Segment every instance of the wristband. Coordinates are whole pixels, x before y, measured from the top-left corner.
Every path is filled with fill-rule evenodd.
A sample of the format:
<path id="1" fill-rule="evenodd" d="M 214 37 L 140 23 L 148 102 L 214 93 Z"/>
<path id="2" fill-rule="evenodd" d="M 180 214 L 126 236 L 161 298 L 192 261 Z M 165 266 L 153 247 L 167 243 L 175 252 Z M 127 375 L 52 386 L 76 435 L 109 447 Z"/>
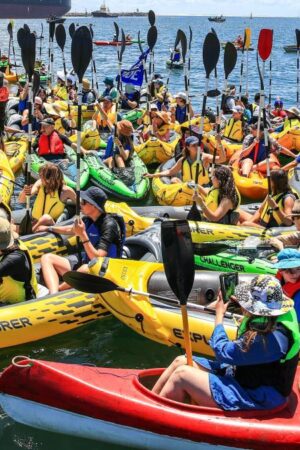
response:
<path id="1" fill-rule="evenodd" d="M 81 241 L 81 242 L 83 245 L 91 241 L 88 239 L 84 241 Z"/>
<path id="2" fill-rule="evenodd" d="M 48 229 L 49 232 L 53 232 L 53 226 L 49 226 Z"/>

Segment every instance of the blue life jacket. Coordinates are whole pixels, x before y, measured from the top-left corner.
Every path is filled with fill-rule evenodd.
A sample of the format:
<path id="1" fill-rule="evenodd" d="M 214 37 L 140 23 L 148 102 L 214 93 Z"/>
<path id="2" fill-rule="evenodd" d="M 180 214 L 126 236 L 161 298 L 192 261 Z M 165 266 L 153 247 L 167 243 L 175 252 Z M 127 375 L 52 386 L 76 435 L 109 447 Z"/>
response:
<path id="1" fill-rule="evenodd" d="M 186 106 L 182 107 L 181 108 L 178 104 L 176 107 L 175 114 L 175 118 L 180 124 L 186 122 L 187 120 L 187 108 Z"/>
<path id="2" fill-rule="evenodd" d="M 27 110 L 28 108 L 28 96 L 26 99 L 22 100 L 19 101 L 18 112 L 21 116 L 26 108 Z"/>
<path id="3" fill-rule="evenodd" d="M 173 52 L 172 55 L 172 61 L 175 62 L 179 62 L 180 60 L 180 52 Z"/>
<path id="4" fill-rule="evenodd" d="M 32 117 L 32 131 L 40 131 L 40 122 L 35 118 L 37 117 Z M 22 129 L 26 132 L 28 132 L 28 124 L 23 126 L 22 125 Z"/>
<path id="5" fill-rule="evenodd" d="M 255 145 L 254 149 L 251 152 L 247 157 L 253 160 L 254 164 L 258 164 L 260 162 L 265 160 L 266 158 L 266 148 L 264 142 L 264 140 L 260 140 L 258 150 L 257 150 Z"/>

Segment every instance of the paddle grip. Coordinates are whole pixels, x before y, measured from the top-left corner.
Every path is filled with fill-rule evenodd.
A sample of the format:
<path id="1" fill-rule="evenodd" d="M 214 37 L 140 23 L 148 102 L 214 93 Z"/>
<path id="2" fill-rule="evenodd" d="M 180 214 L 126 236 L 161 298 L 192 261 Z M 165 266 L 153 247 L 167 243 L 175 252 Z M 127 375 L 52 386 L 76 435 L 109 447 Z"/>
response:
<path id="1" fill-rule="evenodd" d="M 189 366 L 193 366 L 192 351 L 191 341 L 190 336 L 189 329 L 188 316 L 187 309 L 186 305 L 181 305 L 181 310 L 183 323 L 184 337 L 186 355 L 187 359 L 187 363 Z"/>

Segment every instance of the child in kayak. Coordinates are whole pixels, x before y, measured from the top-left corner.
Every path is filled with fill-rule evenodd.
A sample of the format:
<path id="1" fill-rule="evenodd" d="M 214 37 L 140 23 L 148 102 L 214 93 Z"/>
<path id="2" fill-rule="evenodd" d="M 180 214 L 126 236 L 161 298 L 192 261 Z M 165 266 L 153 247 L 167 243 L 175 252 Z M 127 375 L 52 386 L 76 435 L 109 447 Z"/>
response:
<path id="1" fill-rule="evenodd" d="M 269 239 L 264 242 L 269 243 L 278 250 L 282 250 L 287 247 L 300 247 L 300 201 L 298 198 L 294 203 L 291 214 L 289 216 L 294 223 L 297 230 L 289 233 L 285 233 L 279 236 Z"/>
<path id="2" fill-rule="evenodd" d="M 279 407 L 285 403 L 287 398 L 291 392 L 298 363 L 300 344 L 300 337 L 298 323 L 292 300 L 283 294 L 279 281 L 271 276 L 259 275 L 249 283 L 242 283 L 236 287 L 234 300 L 241 306 L 244 316 L 239 328 L 237 340 L 233 342 L 229 340 L 223 325 L 223 319 L 229 303 L 224 304 L 220 294 L 216 306 L 215 328 L 210 341 L 210 345 L 215 352 L 216 360 L 212 361 L 198 357 L 194 358 L 194 367 L 186 366 L 186 356 L 177 357 L 173 362 L 164 372 L 153 388 L 153 392 L 163 397 L 183 403 L 188 395 L 194 403 L 207 407 L 217 407 L 227 411 L 242 410 L 265 410 Z"/>

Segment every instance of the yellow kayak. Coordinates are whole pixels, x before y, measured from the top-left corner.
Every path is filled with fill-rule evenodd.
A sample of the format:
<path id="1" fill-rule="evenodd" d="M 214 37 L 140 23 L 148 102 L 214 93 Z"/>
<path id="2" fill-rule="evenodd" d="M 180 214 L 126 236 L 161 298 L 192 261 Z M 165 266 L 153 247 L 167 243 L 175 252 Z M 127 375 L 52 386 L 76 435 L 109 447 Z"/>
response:
<path id="1" fill-rule="evenodd" d="M 230 159 L 231 159 L 235 152 L 236 152 L 242 149 L 242 143 L 238 143 L 232 142 L 224 138 L 221 142 L 226 153 L 226 159 L 228 163 Z M 215 135 L 212 135 L 206 134 L 203 141 L 208 148 L 210 153 L 213 154 L 216 147 L 216 139 Z"/>
<path id="2" fill-rule="evenodd" d="M 180 124 L 176 122 L 174 125 L 174 130 L 178 133 L 182 134 L 182 129 L 188 129 L 191 124 L 192 127 L 196 126 L 200 126 L 201 118 L 201 116 L 200 116 L 192 119 L 191 119 L 190 123 L 187 121 L 183 123 Z M 206 132 L 210 132 L 212 129 L 213 128 L 211 123 L 208 117 L 205 117 L 204 120 L 204 131 Z"/>
<path id="3" fill-rule="evenodd" d="M 1 201 L 5 202 L 8 205 L 10 201 L 11 196 L 13 192 L 14 184 L 10 181 L 14 181 L 15 178 L 12 170 L 10 166 L 9 161 L 5 153 L 1 150 L 0 149 L 0 193 Z M 1 176 L 2 174 L 3 176 L 2 178 Z"/>
<path id="4" fill-rule="evenodd" d="M 160 140 L 155 137 L 151 137 L 145 142 L 141 144 L 134 144 L 135 150 L 139 156 L 146 165 L 149 164 L 162 163 L 167 161 L 175 155 L 175 149 L 178 144 L 181 137 L 178 133 L 171 131 L 171 137 L 169 142 L 165 142 Z"/>
<path id="5" fill-rule="evenodd" d="M 152 178 L 152 189 L 155 197 L 157 201 L 160 205 L 175 206 L 180 206 L 191 205 L 193 202 L 192 198 L 194 191 L 186 182 L 169 184 L 165 182 L 163 178 Z"/>
<path id="6" fill-rule="evenodd" d="M 9 164 L 13 172 L 14 173 L 18 172 L 22 167 L 25 161 L 27 150 L 27 140 L 28 139 L 24 138 L 17 141 L 6 141 L 5 144 L 5 153 L 8 158 L 9 162 Z"/>

